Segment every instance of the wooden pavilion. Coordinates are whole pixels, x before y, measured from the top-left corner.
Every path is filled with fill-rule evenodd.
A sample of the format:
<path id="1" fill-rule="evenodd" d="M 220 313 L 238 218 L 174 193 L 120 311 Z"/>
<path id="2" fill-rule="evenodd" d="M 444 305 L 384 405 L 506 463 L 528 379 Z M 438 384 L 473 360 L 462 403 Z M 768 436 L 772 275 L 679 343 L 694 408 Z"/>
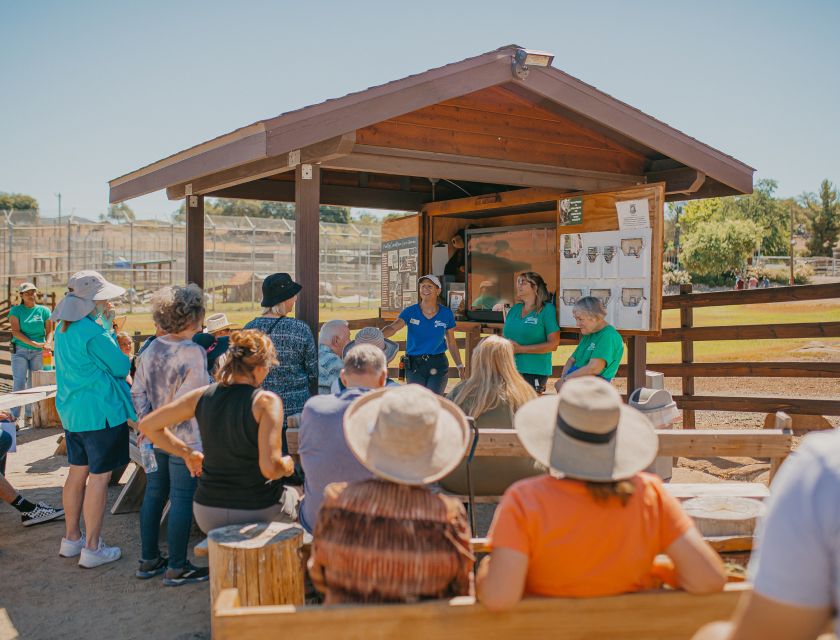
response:
<path id="1" fill-rule="evenodd" d="M 204 196 L 296 202 L 295 271 L 303 291 L 296 315 L 317 330 L 319 273 L 319 208 L 321 204 L 417 211 L 429 203 L 463 198 L 465 193 L 477 198 L 524 189 L 546 195 L 619 189 L 655 182 L 665 184 L 665 201 L 752 193 L 753 168 L 550 66 L 553 56 L 511 45 L 481 55 L 258 122 L 180 152 L 110 181 L 110 202 L 116 203 L 165 188 L 169 198 L 187 200 L 187 280 L 204 285 Z M 630 351 L 631 373 L 644 375 L 644 337 Z M 516 201 L 515 195 L 506 193 L 505 202 Z"/>

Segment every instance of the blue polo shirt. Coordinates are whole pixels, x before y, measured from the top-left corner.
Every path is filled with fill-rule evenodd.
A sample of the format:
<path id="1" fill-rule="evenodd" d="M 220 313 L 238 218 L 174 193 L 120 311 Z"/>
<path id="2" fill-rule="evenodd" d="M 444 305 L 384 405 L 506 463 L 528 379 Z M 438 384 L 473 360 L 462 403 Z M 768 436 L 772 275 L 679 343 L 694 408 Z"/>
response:
<path id="1" fill-rule="evenodd" d="M 419 304 L 415 304 L 404 309 L 398 317 L 405 322 L 407 329 L 407 345 L 406 352 L 408 356 L 431 355 L 437 355 L 446 351 L 445 333 L 456 326 L 454 315 L 448 307 L 438 305 L 438 312 L 431 318 L 427 318 L 423 313 Z"/>

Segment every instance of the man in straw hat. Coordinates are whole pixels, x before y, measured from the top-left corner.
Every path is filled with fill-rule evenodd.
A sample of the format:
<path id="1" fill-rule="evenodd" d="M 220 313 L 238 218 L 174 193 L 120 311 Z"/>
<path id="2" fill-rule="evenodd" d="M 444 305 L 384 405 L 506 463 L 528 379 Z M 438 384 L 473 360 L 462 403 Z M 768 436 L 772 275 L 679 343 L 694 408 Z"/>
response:
<path id="1" fill-rule="evenodd" d="M 514 416 L 517 435 L 530 455 L 550 470 L 550 474 L 522 480 L 508 489 L 496 513 L 489 535 L 493 555 L 482 562 L 477 581 L 477 595 L 492 611 L 510 608 L 526 594 L 561 597 L 596 597 L 656 588 L 664 576 L 671 584 L 696 594 L 720 591 L 725 581 L 721 559 L 705 542 L 677 501 L 666 492 L 660 478 L 642 472 L 656 457 L 659 442 L 651 424 L 640 412 L 622 404 L 618 391 L 606 381 L 592 376 L 569 380 L 556 395 L 542 396 L 522 406 Z M 654 558 L 664 552 L 674 561 L 674 575 L 655 576 Z"/>
<path id="2" fill-rule="evenodd" d="M 473 563 L 469 545 L 470 534 L 463 505 L 453 498 L 432 493 L 425 485 L 447 475 L 462 459 L 469 443 L 467 419 L 457 406 L 416 384 L 373 391 L 356 399 L 344 415 L 344 435 L 351 451 L 376 478 L 347 486 L 333 485 L 328 486 L 315 529 L 309 568 L 314 586 L 326 594 L 326 604 L 345 602 L 402 602 L 467 595 L 470 589 L 470 574 Z"/>

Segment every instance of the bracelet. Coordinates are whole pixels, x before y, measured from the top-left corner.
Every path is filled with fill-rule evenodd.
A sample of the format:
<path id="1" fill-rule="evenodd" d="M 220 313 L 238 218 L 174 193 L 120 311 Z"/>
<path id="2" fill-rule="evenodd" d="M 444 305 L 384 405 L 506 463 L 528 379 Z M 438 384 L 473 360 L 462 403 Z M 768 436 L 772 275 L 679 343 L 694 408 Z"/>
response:
<path id="1" fill-rule="evenodd" d="M 459 370 L 464 368 L 464 365 L 462 364 L 456 364 L 456 368 L 459 369 Z"/>

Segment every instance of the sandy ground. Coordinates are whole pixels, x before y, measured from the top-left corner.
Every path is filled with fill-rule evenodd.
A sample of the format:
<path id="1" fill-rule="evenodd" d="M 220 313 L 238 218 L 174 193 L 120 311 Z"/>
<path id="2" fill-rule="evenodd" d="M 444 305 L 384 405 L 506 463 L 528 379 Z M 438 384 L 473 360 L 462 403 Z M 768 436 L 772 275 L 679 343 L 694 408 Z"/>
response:
<path id="1" fill-rule="evenodd" d="M 58 548 L 65 527 L 63 521 L 23 528 L 18 513 L 5 503 L 0 503 L 0 634 L 0 638 L 45 639 L 71 638 L 170 639 L 189 640 L 210 637 L 209 583 L 171 588 L 162 586 L 160 579 L 138 580 L 133 575 L 139 555 L 139 514 L 106 515 L 103 535 L 107 543 L 122 547 L 123 559 L 93 570 L 79 569 L 76 560 L 58 557 Z M 26 498 L 61 505 L 61 488 L 67 474 L 66 457 L 53 455 L 60 429 L 27 429 L 20 432 L 17 453 L 9 454 L 6 477 Z M 109 510 L 121 487 L 112 487 L 109 492 Z M 195 532 L 193 544 L 202 538 Z M 206 564 L 205 558 L 195 564 Z"/>
<path id="2" fill-rule="evenodd" d="M 139 517 L 136 513 L 106 517 L 104 535 L 107 543 L 120 545 L 124 556 L 116 563 L 92 570 L 80 569 L 75 561 L 58 557 L 58 546 L 65 529 L 62 521 L 23 529 L 16 511 L 0 502 L 0 640 L 17 637 L 29 639 L 90 638 L 196 639 L 209 637 L 210 620 L 208 583 L 166 589 L 157 578 L 144 582 L 133 577 L 139 552 Z M 60 429 L 25 429 L 20 432 L 18 453 L 10 454 L 6 476 L 26 498 L 61 504 L 61 487 L 67 474 L 66 457 L 53 455 Z M 696 394 L 788 395 L 830 398 L 840 397 L 840 380 L 789 379 L 720 379 L 697 379 Z M 706 460 L 679 460 L 674 473 L 674 482 L 718 482 L 724 480 L 767 481 L 767 461 L 713 458 Z M 763 426 L 764 415 L 709 411 L 696 414 L 699 428 L 754 428 Z M 477 535 L 485 535 L 495 508 L 481 504 L 477 510 Z M 679 393 L 679 379 L 666 379 L 670 391 Z M 109 489 L 109 510 L 121 487 Z M 191 545 L 201 539 L 196 530 Z M 840 426 L 840 418 L 830 419 L 835 426 Z M 206 564 L 205 558 L 195 564 Z"/>

